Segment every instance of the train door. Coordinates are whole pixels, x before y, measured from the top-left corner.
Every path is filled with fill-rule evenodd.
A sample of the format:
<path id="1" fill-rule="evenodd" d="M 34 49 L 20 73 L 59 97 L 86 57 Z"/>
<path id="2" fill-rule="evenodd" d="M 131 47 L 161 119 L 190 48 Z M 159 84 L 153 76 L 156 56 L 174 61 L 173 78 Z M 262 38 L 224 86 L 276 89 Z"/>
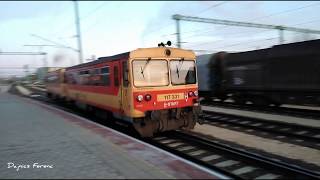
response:
<path id="1" fill-rule="evenodd" d="M 61 83 L 60 81 L 61 85 L 62 92 L 61 93 L 63 98 L 66 98 L 67 96 L 67 90 L 66 86 L 67 78 L 65 70 L 62 70 L 61 73 Z"/>
<path id="2" fill-rule="evenodd" d="M 130 93 L 129 82 L 129 78 L 128 71 L 129 73 L 128 66 L 128 62 L 127 60 L 122 62 L 122 79 L 121 100 L 121 111 L 124 116 L 129 114 L 130 112 Z"/>
<path id="3" fill-rule="evenodd" d="M 116 90 L 117 88 L 117 92 L 119 92 L 120 94 L 117 98 L 116 101 L 116 108 L 117 110 L 121 110 L 121 92 L 120 79 L 119 66 L 120 68 L 120 61 L 116 61 L 113 65 L 113 79 L 114 77 L 113 82 L 114 84 L 113 85 Z"/>

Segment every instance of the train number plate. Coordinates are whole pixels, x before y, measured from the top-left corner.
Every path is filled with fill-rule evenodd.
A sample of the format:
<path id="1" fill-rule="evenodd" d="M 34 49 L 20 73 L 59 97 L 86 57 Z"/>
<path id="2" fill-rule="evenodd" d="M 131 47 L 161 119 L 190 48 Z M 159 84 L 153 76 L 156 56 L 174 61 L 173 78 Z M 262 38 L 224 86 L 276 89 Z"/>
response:
<path id="1" fill-rule="evenodd" d="M 157 95 L 157 101 L 166 101 L 175 100 L 179 100 L 184 99 L 184 93 L 175 93 L 173 94 L 163 94 Z"/>

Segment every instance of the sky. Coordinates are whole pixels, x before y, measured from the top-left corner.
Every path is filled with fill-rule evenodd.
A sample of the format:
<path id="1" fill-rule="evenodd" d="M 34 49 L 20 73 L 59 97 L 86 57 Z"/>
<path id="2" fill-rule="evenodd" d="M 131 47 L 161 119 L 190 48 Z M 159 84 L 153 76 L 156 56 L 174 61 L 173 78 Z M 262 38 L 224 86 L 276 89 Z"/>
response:
<path id="1" fill-rule="evenodd" d="M 95 57 L 108 56 L 140 48 L 155 47 L 160 42 L 172 41 L 174 47 L 176 47 L 176 24 L 171 15 L 178 14 L 189 16 L 265 24 L 278 25 L 309 29 L 320 30 L 320 2 L 314 1 L 78 1 L 84 63 Z M 45 65 L 45 60 L 48 66 L 55 67 L 65 67 L 79 64 L 77 49 L 74 3 L 73 1 L 0 1 L 0 52 L 44 52 L 48 55 L 0 55 L 0 76 L 19 75 L 25 75 L 23 67 L 28 66 L 30 71 Z M 252 28 L 180 21 L 182 48 L 194 50 L 198 54 L 214 53 L 220 51 L 244 51 L 269 47 L 279 43 L 279 32 L 274 30 Z M 319 39 L 320 34 L 306 34 L 284 31 L 284 43 L 313 39 Z M 67 48 L 57 47 L 56 44 L 61 44 Z M 29 45 L 48 45 L 42 47 Z"/>

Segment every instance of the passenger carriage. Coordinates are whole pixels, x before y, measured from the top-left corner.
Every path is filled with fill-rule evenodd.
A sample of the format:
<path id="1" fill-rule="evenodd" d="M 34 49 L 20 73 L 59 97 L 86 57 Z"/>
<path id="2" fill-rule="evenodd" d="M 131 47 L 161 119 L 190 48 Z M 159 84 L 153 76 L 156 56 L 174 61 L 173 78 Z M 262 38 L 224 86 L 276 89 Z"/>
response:
<path id="1" fill-rule="evenodd" d="M 142 48 L 113 56 L 101 57 L 94 61 L 66 68 L 64 74 L 65 92 L 66 100 L 75 102 L 84 106 L 88 109 L 93 109 L 97 108 L 105 110 L 117 118 L 132 123 L 136 130 L 143 136 L 152 136 L 154 133 L 178 129 L 192 129 L 195 125 L 200 111 L 200 107 L 198 101 L 198 90 L 195 55 L 192 51 L 175 48 L 165 47 L 159 47 L 155 48 Z"/>

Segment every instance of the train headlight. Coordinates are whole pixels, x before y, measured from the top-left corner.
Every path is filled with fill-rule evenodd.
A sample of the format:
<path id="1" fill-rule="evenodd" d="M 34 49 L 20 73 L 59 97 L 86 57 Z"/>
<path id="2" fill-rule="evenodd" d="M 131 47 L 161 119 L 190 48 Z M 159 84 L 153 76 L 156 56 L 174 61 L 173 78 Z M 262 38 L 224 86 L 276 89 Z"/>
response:
<path id="1" fill-rule="evenodd" d="M 192 97 L 194 95 L 192 91 L 189 91 L 188 94 L 189 97 Z"/>
<path id="2" fill-rule="evenodd" d="M 138 95 L 136 99 L 138 102 L 142 102 L 143 98 L 143 95 Z"/>
<path id="3" fill-rule="evenodd" d="M 171 54 L 171 51 L 168 49 L 165 50 L 165 55 L 168 56 L 172 55 Z"/>
<path id="4" fill-rule="evenodd" d="M 145 99 L 146 101 L 150 101 L 152 97 L 150 94 L 146 94 L 145 97 Z"/>
<path id="5" fill-rule="evenodd" d="M 198 91 L 194 91 L 193 95 L 194 93 L 194 97 L 195 95 L 197 98 L 198 94 Z"/>

